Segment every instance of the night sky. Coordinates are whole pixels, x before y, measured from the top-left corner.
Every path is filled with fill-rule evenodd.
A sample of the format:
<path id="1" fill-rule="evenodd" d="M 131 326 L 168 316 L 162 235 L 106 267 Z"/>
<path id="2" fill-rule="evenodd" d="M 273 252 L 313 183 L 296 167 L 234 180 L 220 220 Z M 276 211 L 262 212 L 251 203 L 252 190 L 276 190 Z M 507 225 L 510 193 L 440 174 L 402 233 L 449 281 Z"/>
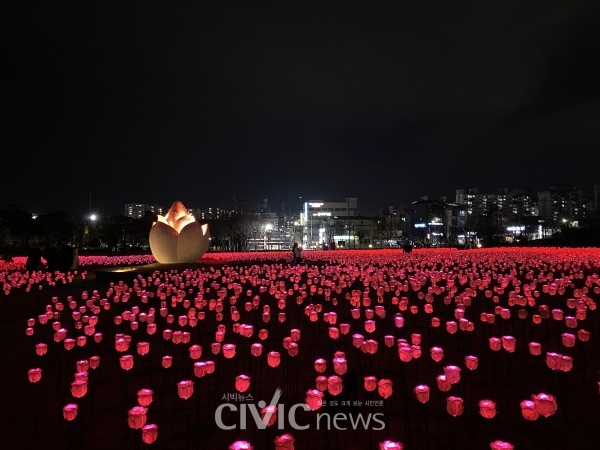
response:
<path id="1" fill-rule="evenodd" d="M 455 189 L 475 187 L 491 193 L 502 187 L 540 190 L 567 180 L 579 185 L 600 181 L 600 1 L 567 0 L 535 2 L 509 1 L 414 2 L 401 0 L 390 2 L 207 2 L 80 2 L 73 4 L 15 2 L 4 14 L 4 110 L 1 190 L 2 204 L 16 203 L 38 214 L 63 208 L 72 213 L 87 212 L 91 190 L 93 211 L 120 212 L 125 202 L 170 203 L 179 198 L 189 207 L 219 205 L 231 207 L 233 195 L 248 208 L 267 196 L 274 207 L 291 198 L 335 200 L 358 196 L 359 208 L 406 204 L 423 196 L 454 198 Z"/>

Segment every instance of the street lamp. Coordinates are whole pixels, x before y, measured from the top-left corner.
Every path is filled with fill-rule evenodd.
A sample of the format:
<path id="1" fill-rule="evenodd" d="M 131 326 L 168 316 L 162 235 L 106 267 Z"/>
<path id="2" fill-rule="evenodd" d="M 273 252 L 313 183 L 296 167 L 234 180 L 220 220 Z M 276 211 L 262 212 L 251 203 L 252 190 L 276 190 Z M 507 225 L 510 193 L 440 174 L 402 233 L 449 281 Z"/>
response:
<path id="1" fill-rule="evenodd" d="M 96 214 L 91 214 L 88 218 L 87 223 L 85 226 L 84 234 L 87 235 L 87 246 L 89 250 L 90 244 L 90 240 L 91 240 L 89 227 L 90 228 L 92 222 L 96 222 L 98 219 L 98 215 Z"/>

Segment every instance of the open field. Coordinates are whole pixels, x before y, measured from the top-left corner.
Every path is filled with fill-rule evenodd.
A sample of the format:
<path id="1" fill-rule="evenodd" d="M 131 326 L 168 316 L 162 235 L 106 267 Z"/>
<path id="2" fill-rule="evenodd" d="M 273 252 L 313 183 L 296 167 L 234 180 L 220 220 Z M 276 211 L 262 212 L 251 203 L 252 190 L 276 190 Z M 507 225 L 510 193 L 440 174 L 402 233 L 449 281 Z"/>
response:
<path id="1" fill-rule="evenodd" d="M 153 266 L 151 257 L 83 257 L 77 274 L 24 274 L 21 259 L 0 267 L 4 293 L 0 293 L 0 336 L 3 373 L 0 435 L 5 449 L 139 449 L 227 448 L 236 441 L 248 441 L 257 449 L 275 449 L 274 438 L 287 433 L 293 435 L 295 449 L 376 449 L 386 440 L 403 443 L 405 449 L 483 449 L 499 439 L 519 449 L 583 449 L 597 446 L 597 414 L 600 409 L 600 320 L 595 306 L 600 298 L 600 249 L 546 249 L 418 250 L 406 255 L 401 250 L 304 252 L 302 265 L 292 265 L 283 253 L 210 253 L 210 261 L 184 267 Z M 279 386 L 286 416 L 281 430 L 276 423 L 265 430 L 257 430 L 248 405 L 264 400 L 268 403 Z M 153 390 L 146 423 L 158 425 L 156 442 L 143 444 L 141 430 L 128 427 L 128 411 L 138 404 L 138 390 Z M 239 411 L 224 410 L 223 423 L 239 425 L 241 404 L 247 404 L 247 429 L 222 430 L 215 423 L 215 412 L 220 404 L 233 403 Z M 315 411 L 297 410 L 297 422 L 310 428 L 295 430 L 286 415 L 292 406 L 320 396 L 314 390 L 322 390 L 325 403 Z M 385 427 L 373 422 L 353 428 L 351 422 L 359 415 L 380 417 Z M 317 428 L 317 415 L 325 413 L 345 418 L 325 431 L 326 416 Z M 78 404 L 77 416 L 70 422 L 63 417 L 64 405 Z M 188 400 L 178 382 L 192 380 L 194 389 Z M 28 379 L 29 369 L 41 368 L 41 380 L 32 384 Z M 244 380 L 235 381 L 240 374 L 251 378 L 247 391 Z M 238 400 L 242 390 L 254 398 Z M 115 269 L 97 277 L 102 267 Z M 520 404 L 538 395 L 533 405 Z M 225 400 L 224 396 L 235 393 L 237 400 Z"/>

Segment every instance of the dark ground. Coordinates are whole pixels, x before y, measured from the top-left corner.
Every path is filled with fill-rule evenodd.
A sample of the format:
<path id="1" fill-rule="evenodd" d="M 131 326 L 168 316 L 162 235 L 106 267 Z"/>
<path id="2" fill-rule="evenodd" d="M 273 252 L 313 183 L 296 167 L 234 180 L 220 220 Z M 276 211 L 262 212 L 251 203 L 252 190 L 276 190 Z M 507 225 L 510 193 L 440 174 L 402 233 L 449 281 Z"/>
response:
<path id="1" fill-rule="evenodd" d="M 132 335 L 134 341 L 150 341 L 151 353 L 144 358 L 137 356 L 133 344 L 129 353 L 136 355 L 134 369 L 129 373 L 122 371 L 114 347 L 114 309 L 103 315 L 97 330 L 104 333 L 104 341 L 67 352 L 52 340 L 52 329 L 37 325 L 34 337 L 25 337 L 26 319 L 39 316 L 55 294 L 63 302 L 68 294 L 79 298 L 82 290 L 98 289 L 103 298 L 109 283 L 90 274 L 85 281 L 77 280 L 73 285 L 56 287 L 25 295 L 22 291 L 0 298 L 0 354 L 2 358 L 2 407 L 0 411 L 0 445 L 1 449 L 141 449 L 140 432 L 127 427 L 127 410 L 136 405 L 136 391 L 141 388 L 154 388 L 154 403 L 149 407 L 148 422 L 158 424 L 159 439 L 150 448 L 169 450 L 192 448 L 226 449 L 236 439 L 252 441 L 255 450 L 272 449 L 274 436 L 291 432 L 296 438 L 296 449 L 377 449 L 377 443 L 386 439 L 402 441 L 407 449 L 485 449 L 496 439 L 512 442 L 516 449 L 598 449 L 600 358 L 600 326 L 596 311 L 590 311 L 583 327 L 592 332 L 591 340 L 568 350 L 560 344 L 560 334 L 566 330 L 564 324 L 549 320 L 536 327 L 528 321 L 496 319 L 495 326 L 479 322 L 480 311 L 493 312 L 493 304 L 480 293 L 465 315 L 476 324 L 474 333 L 447 334 L 443 326 L 438 329 L 429 328 L 429 315 L 404 313 L 407 325 L 398 331 L 392 324 L 397 308 L 388 303 L 386 325 L 374 332 L 380 342 L 378 352 L 370 357 L 352 347 L 352 333 L 365 334 L 363 327 L 350 318 L 350 306 L 343 300 L 337 308 L 339 323 L 351 323 L 351 333 L 334 342 L 327 337 L 328 324 L 322 320 L 310 325 L 302 307 L 289 299 L 285 324 L 276 321 L 277 301 L 269 300 L 273 317 L 268 325 L 261 323 L 260 314 L 243 311 L 246 286 L 240 300 L 241 323 L 255 324 L 255 334 L 250 340 L 228 331 L 224 343 L 237 343 L 238 355 L 230 361 L 209 352 L 216 327 L 213 314 L 207 314 L 206 324 L 192 328 L 192 342 L 203 344 L 202 360 L 215 360 L 216 372 L 201 379 L 195 378 L 185 345 L 164 344 L 161 321 L 155 336 L 148 336 L 142 323 L 136 332 L 121 324 L 119 331 Z M 313 423 L 311 430 L 223 431 L 214 427 L 214 411 L 224 393 L 234 392 L 234 377 L 241 373 L 251 374 L 253 399 L 269 400 L 278 385 L 284 390 L 282 401 L 287 407 L 304 399 L 306 390 L 314 388 L 315 371 L 312 362 L 319 357 L 329 360 L 326 375 L 333 375 L 331 359 L 335 350 L 345 350 L 349 368 L 342 397 L 351 395 L 363 400 L 380 399 L 376 393 L 367 393 L 362 386 L 362 376 L 371 375 L 394 380 L 394 393 L 382 407 L 360 407 L 350 413 L 385 413 L 387 428 L 382 431 L 319 431 L 314 428 L 314 413 L 298 413 L 299 424 Z M 67 389 L 75 371 L 75 361 L 96 354 L 102 356 L 99 369 L 91 371 L 88 395 L 79 401 L 79 417 L 71 424 L 62 419 L 62 406 L 75 400 Z M 553 417 L 530 422 L 521 417 L 519 403 L 540 391 L 556 395 L 559 409 Z M 385 333 L 408 338 L 415 332 L 423 334 L 422 357 L 407 364 L 399 362 L 395 345 L 389 349 L 382 344 Z M 449 363 L 462 367 L 462 380 L 448 393 L 438 391 L 435 379 Z M 544 365 L 546 350 L 574 356 L 573 372 L 553 372 Z M 489 351 L 488 337 L 514 335 L 518 346 L 516 354 Z M 291 328 L 301 328 L 300 354 L 291 359 L 280 344 Z M 454 419 L 445 410 L 445 398 L 451 394 L 465 399 L 465 413 Z M 498 415 L 490 421 L 478 415 L 477 401 L 488 398 L 497 402 Z M 182 379 L 194 379 L 196 391 L 189 401 L 178 399 L 175 384 Z M 420 383 L 431 387 L 431 400 L 423 405 L 416 401 L 412 389 Z M 265 355 L 272 349 L 282 352 L 282 364 L 276 369 L 268 368 Z M 436 299 L 436 315 L 444 322 L 451 319 L 453 308 Z M 43 367 L 43 381 L 34 385 L 27 381 L 28 368 Z M 481 365 L 473 373 L 464 368 L 464 355 L 478 355 Z M 429 348 L 436 345 L 447 350 L 444 359 L 436 365 L 429 356 Z M 542 356 L 530 356 L 526 344 L 533 339 L 543 344 Z M 250 344 L 263 342 L 263 356 L 255 359 L 249 355 Z M 33 351 L 36 342 L 48 342 L 48 355 L 39 358 Z M 173 368 L 164 371 L 159 362 L 163 353 L 174 356 Z M 564 308 L 564 298 L 543 296 L 538 300 Z M 258 341 L 258 329 L 265 327 L 271 332 L 268 341 Z M 323 303 L 325 312 L 334 307 L 316 294 L 313 303 Z M 235 417 L 225 415 L 225 423 L 234 423 Z M 226 303 L 224 324 L 230 325 Z M 329 405 L 318 412 L 336 412 Z M 352 386 L 351 377 L 358 379 L 358 386 Z M 125 279 L 118 272 L 113 281 Z M 410 293 L 411 302 L 416 301 L 416 294 Z M 530 318 L 535 308 L 528 308 Z"/>

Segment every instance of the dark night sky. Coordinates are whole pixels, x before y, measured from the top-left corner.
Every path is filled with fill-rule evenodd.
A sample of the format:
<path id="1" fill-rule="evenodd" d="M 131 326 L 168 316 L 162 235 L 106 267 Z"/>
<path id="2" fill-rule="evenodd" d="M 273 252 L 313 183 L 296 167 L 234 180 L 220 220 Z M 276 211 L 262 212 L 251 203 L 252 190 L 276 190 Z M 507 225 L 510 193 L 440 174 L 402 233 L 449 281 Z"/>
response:
<path id="1" fill-rule="evenodd" d="M 408 203 L 424 195 L 453 197 L 456 189 L 474 187 L 493 192 L 502 187 L 541 190 L 563 180 L 579 184 L 600 181 L 600 1 L 408 2 L 359 2 L 81 2 L 67 6 L 49 2 L 33 6 L 18 1 L 4 14 L 5 72 L 1 191 L 2 203 L 16 203 L 36 213 L 62 209 L 72 212 L 86 212 L 91 190 L 94 210 L 121 211 L 125 202 L 169 203 L 179 198 L 189 207 L 230 203 L 233 195 L 250 206 L 266 195 L 274 202 L 291 196 L 331 200 L 358 196 L 359 208 Z"/>

